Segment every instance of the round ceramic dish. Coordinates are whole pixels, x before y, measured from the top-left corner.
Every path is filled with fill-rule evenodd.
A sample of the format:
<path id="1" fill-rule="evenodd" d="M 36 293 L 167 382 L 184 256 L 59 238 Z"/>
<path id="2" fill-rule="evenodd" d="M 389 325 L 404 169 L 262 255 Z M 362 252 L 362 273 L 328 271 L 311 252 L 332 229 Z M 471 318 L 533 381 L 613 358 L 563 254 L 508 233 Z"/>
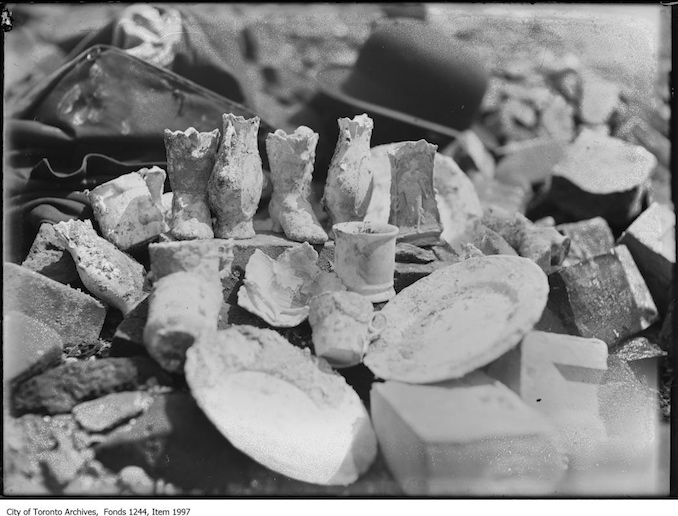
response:
<path id="1" fill-rule="evenodd" d="M 382 309 L 381 313 L 387 317 L 388 325 L 369 348 L 363 362 L 378 378 L 414 383 L 428 383 L 461 377 L 499 357 L 518 343 L 540 318 L 547 301 L 549 287 L 546 275 L 533 261 L 520 257 L 496 255 L 474 258 L 440 269 L 403 290 Z"/>

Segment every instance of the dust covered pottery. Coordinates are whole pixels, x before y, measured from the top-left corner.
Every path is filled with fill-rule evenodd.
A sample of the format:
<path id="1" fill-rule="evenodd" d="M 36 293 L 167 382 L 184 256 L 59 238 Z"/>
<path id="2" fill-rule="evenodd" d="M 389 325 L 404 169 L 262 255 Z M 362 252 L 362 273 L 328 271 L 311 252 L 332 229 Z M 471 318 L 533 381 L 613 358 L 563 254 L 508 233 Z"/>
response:
<path id="1" fill-rule="evenodd" d="M 308 318 L 310 298 L 324 292 L 347 290 L 345 286 L 335 273 L 321 270 L 317 264 L 318 254 L 309 243 L 305 242 L 283 252 L 275 261 L 260 250 L 256 250 L 246 265 L 244 281 L 238 292 L 238 305 L 261 318 L 274 327 L 295 327 Z"/>
<path id="2" fill-rule="evenodd" d="M 381 310 L 390 323 L 368 349 L 363 362 L 379 378 L 414 383 L 428 383 L 458 378 L 494 360 L 516 345 L 540 318 L 547 301 L 549 286 L 546 274 L 531 260 L 515 256 L 494 255 L 471 258 L 438 270 L 404 289 Z"/>
<path id="3" fill-rule="evenodd" d="M 295 347 L 275 331 L 236 325 L 202 340 L 188 350 L 185 370 L 187 382 L 197 403 L 216 427 L 234 446 L 271 470 L 301 481 L 324 485 L 348 485 L 368 469 L 376 457 L 377 441 L 369 416 L 357 394 L 338 373 L 334 372 L 325 360 L 315 357 L 308 350 Z"/>

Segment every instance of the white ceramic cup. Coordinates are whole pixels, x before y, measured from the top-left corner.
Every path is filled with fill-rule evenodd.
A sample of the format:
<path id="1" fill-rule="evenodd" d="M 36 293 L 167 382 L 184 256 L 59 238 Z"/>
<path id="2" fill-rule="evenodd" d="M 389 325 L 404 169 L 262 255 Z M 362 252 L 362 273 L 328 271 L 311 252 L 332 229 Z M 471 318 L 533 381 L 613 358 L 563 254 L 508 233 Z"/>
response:
<path id="1" fill-rule="evenodd" d="M 363 222 L 347 222 L 335 224 L 332 228 L 334 233 L 335 243 L 335 253 L 334 268 L 336 273 L 349 291 L 359 293 L 373 303 L 386 301 L 395 296 L 394 283 L 396 238 L 399 231 L 397 227 L 389 224 L 365 221 Z"/>
<path id="2" fill-rule="evenodd" d="M 365 297 L 351 292 L 341 291 L 323 293 L 312 298 L 309 307 L 309 320 L 312 330 L 312 338 L 316 355 L 325 359 L 335 368 L 349 367 L 359 364 L 366 352 L 370 342 L 379 335 L 386 326 L 386 317 L 380 312 L 374 312 L 372 304 Z"/>

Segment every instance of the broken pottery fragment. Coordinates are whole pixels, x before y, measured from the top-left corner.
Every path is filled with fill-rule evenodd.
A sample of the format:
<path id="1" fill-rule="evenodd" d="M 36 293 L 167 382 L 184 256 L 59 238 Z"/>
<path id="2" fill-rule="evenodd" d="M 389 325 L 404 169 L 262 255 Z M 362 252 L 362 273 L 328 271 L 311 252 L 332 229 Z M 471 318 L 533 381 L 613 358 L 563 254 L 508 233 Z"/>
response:
<path id="1" fill-rule="evenodd" d="M 219 147 L 215 164 L 208 182 L 208 195 L 210 207 L 216 216 L 216 224 L 214 228 L 214 237 L 226 239 L 231 238 L 241 239 L 252 238 L 255 234 L 252 219 L 258 208 L 261 197 L 263 182 L 262 160 L 259 153 L 257 136 L 260 123 L 259 116 L 248 119 L 230 114 L 223 114 L 222 140 Z"/>
<path id="2" fill-rule="evenodd" d="M 471 244 L 485 255 L 509 255 L 518 256 L 517 251 L 498 233 L 480 223 L 476 227 L 474 236 Z"/>
<path id="3" fill-rule="evenodd" d="M 624 339 L 649 327 L 658 317 L 657 310 L 649 291 L 633 259 L 625 245 L 619 245 L 608 252 L 559 270 L 549 275 L 550 290 L 547 311 L 555 315 L 568 333 L 579 336 L 603 340 L 610 347 Z M 536 330 L 552 331 L 544 320 L 537 325 Z"/>
<path id="4" fill-rule="evenodd" d="M 172 191 L 172 212 L 170 226 L 170 233 L 176 240 L 210 239 L 214 237 L 207 193 L 208 181 L 216 160 L 216 152 L 220 134 L 218 129 L 208 132 L 199 132 L 191 126 L 185 131 L 173 131 L 165 129 L 164 138 L 167 156 L 167 170 Z"/>
<path id="5" fill-rule="evenodd" d="M 488 209 L 481 220 L 483 225 L 500 235 L 520 256 L 531 259 L 541 267 L 546 273 L 550 273 L 553 269 L 563 263 L 569 251 L 570 239 L 560 233 L 553 227 L 537 226 L 520 213 L 509 214 L 498 209 Z"/>
<path id="6" fill-rule="evenodd" d="M 441 237 L 444 241 L 456 245 L 475 220 L 482 215 L 482 207 L 474 186 L 469 178 L 451 158 L 440 153 L 435 153 L 433 175 L 436 202 L 443 230 Z M 374 187 L 365 221 L 387 223 L 390 211 L 391 165 L 388 155 L 404 142 L 398 142 L 390 144 L 379 145 L 371 149 L 371 168 Z"/>
<path id="7" fill-rule="evenodd" d="M 270 469 L 295 479 L 322 485 L 349 485 L 369 468 L 376 456 L 377 442 L 367 411 L 355 391 L 324 360 L 312 356 L 309 350 L 296 348 L 275 331 L 245 326 L 233 326 L 199 342 L 189 350 L 185 369 L 187 382 L 197 403 L 222 434 L 237 448 Z"/>
<path id="8" fill-rule="evenodd" d="M 441 237 L 444 241 L 454 247 L 460 244 L 464 237 L 473 228 L 473 223 L 483 215 L 483 209 L 472 182 L 452 158 L 436 153 L 434 160 L 434 183 L 438 208 L 443 229 Z"/>
<path id="9" fill-rule="evenodd" d="M 79 278 L 73 258 L 62 243 L 60 238 L 56 235 L 52 223 L 42 223 L 26 258 L 21 265 L 54 280 L 64 284 L 69 284 L 79 280 Z"/>
<path id="10" fill-rule="evenodd" d="M 373 126 L 373 121 L 368 115 L 356 115 L 353 119 L 345 118 L 338 118 L 339 136 L 333 156 L 329 166 L 322 203 L 329 217 L 329 226 L 340 222 L 357 221 L 362 221 L 365 217 L 370 202 L 372 185 L 370 163 L 371 159 L 370 148 L 370 142 Z"/>
<path id="11" fill-rule="evenodd" d="M 335 236 L 335 253 L 334 268 L 337 275 L 349 291 L 355 292 L 364 296 L 373 303 L 386 301 L 395 295 L 394 286 L 395 251 L 398 229 L 395 225 L 353 221 L 336 224 L 332 228 Z"/>
<path id="12" fill-rule="evenodd" d="M 359 364 L 366 351 L 369 344 L 387 324 L 386 318 L 379 312 L 373 312 L 372 303 L 364 297 L 356 293 L 339 291 L 341 292 L 327 292 L 312 298 L 309 307 L 309 322 L 311 326 L 315 355 L 325 359 L 334 368 L 350 367 Z"/>
<path id="13" fill-rule="evenodd" d="M 54 230 L 74 259 L 81 281 L 92 294 L 126 314 L 147 296 L 145 289 L 146 281 L 144 267 L 130 256 L 118 249 L 114 244 L 99 236 L 93 228 L 91 221 L 71 220 L 54 225 Z"/>
<path id="14" fill-rule="evenodd" d="M 557 225 L 556 229 L 561 233 L 569 238 L 571 242 L 569 253 L 562 265 L 567 266 L 575 264 L 593 257 L 610 251 L 615 245 L 614 238 L 611 229 L 603 217 L 596 217 L 595 218 L 584 220 L 578 222 L 561 224 Z"/>
<path id="15" fill-rule="evenodd" d="M 149 393 L 138 391 L 128 391 L 109 394 L 93 400 L 85 401 L 73 407 L 72 412 L 76 421 L 85 429 L 90 432 L 101 432 L 109 430 L 144 412 L 152 402 L 153 398 Z"/>
<path id="16" fill-rule="evenodd" d="M 222 299 L 220 276 L 229 274 L 233 257 L 231 240 L 212 239 L 207 241 L 190 241 L 150 244 L 149 249 L 153 286 L 148 305 L 148 315 L 143 334 L 143 342 L 149 354 L 167 371 L 178 372 L 183 370 L 186 350 L 196 342 L 203 333 L 214 333 L 217 328 Z"/>
<path id="17" fill-rule="evenodd" d="M 164 219 L 161 204 L 161 197 L 166 175 L 164 170 L 158 167 L 151 167 L 120 176 L 96 187 L 88 193 L 94 216 L 101 230 L 103 237 L 114 244 L 123 251 L 127 251 L 149 242 L 168 229 Z"/>
<path id="18" fill-rule="evenodd" d="M 567 470 L 567 461 L 556 431 L 544 417 L 498 381 L 476 371 L 459 379 L 427 385 L 414 385 L 393 381 L 373 384 L 371 392 L 371 415 L 381 451 L 390 470 L 406 494 L 417 496 L 499 496 L 552 494 Z"/>
<path id="19" fill-rule="evenodd" d="M 676 245 L 675 232 L 676 218 L 674 212 L 666 206 L 654 202 L 629 226 L 617 242 L 627 246 L 652 295 L 660 314 L 665 314 L 673 297 L 673 271 L 676 261 Z"/>
<path id="20" fill-rule="evenodd" d="M 427 383 L 460 377 L 494 360 L 517 344 L 539 319 L 546 304 L 548 293 L 548 280 L 543 271 L 531 260 L 520 257 L 499 255 L 471 258 L 442 268 L 404 289 L 380 311 L 390 323 L 369 348 L 363 362 L 379 378 L 415 383 Z"/>
<path id="21" fill-rule="evenodd" d="M 477 174 L 490 178 L 495 177 L 495 160 L 476 133 L 470 129 L 463 132 L 448 146 L 439 153 L 440 156 L 450 157 L 460 168 L 464 173 L 470 176 Z"/>
<path id="22" fill-rule="evenodd" d="M 416 246 L 406 243 L 396 243 L 395 254 L 396 262 L 405 263 L 419 263 L 423 264 L 432 262 L 438 259 L 434 251 Z"/>
<path id="23" fill-rule="evenodd" d="M 254 251 L 246 266 L 244 281 L 238 292 L 238 305 L 261 318 L 273 327 L 295 327 L 308 318 L 310 298 L 323 292 L 339 291 L 347 289 L 335 273 L 322 271 L 318 266 L 318 254 L 308 242 L 286 250 L 275 260 L 258 249 Z"/>
<path id="24" fill-rule="evenodd" d="M 321 226 L 314 212 L 309 200 L 316 147 L 319 135 L 306 126 L 300 126 L 290 135 L 279 129 L 267 136 L 266 146 L 271 172 L 271 180 L 273 184 L 273 193 L 268 207 L 273 224 L 273 231 L 282 232 L 291 240 L 315 244 L 327 242 L 327 235 Z"/>
<path id="25" fill-rule="evenodd" d="M 391 166 L 391 201 L 389 223 L 399 228 L 398 241 L 403 241 L 417 245 L 434 245 L 439 243 L 443 228 L 440 221 L 433 182 L 434 170 L 434 162 L 437 146 L 429 143 L 424 140 L 403 142 L 388 153 Z"/>
<path id="26" fill-rule="evenodd" d="M 600 385 L 607 368 L 608 347 L 603 341 L 553 333 L 533 331 L 525 336 L 520 344 L 489 365 L 486 372 L 506 385 L 519 395 L 523 401 L 546 416 L 559 432 L 570 460 L 570 467 L 587 464 L 586 456 L 606 438 L 605 428 L 601 418 L 598 398 Z"/>
<path id="27" fill-rule="evenodd" d="M 656 158 L 648 151 L 642 147 L 630 144 L 619 139 L 603 135 L 584 128 L 577 138 L 568 148 L 562 160 L 555 165 L 549 199 L 559 208 L 569 215 L 579 220 L 602 216 L 614 228 L 624 228 L 641 212 L 643 200 L 648 190 L 648 180 L 657 163 Z"/>

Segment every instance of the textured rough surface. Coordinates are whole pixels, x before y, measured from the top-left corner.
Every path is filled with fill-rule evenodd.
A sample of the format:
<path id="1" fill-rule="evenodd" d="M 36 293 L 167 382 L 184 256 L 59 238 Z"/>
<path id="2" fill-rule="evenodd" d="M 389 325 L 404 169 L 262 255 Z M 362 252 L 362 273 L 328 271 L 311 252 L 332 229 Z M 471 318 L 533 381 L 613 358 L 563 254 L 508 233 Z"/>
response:
<path id="1" fill-rule="evenodd" d="M 598 398 L 600 385 L 607 368 L 608 347 L 603 341 L 553 333 L 534 331 L 527 334 L 519 345 L 489 365 L 486 372 L 506 385 L 519 395 L 523 401 L 547 417 L 559 433 L 571 462 L 569 467 L 579 467 L 588 464 L 587 456 L 607 438 L 601 417 Z"/>
<path id="2" fill-rule="evenodd" d="M 646 282 L 660 313 L 664 316 L 673 297 L 673 271 L 676 262 L 675 213 L 664 205 L 653 203 L 629 226 L 619 239 L 617 243 L 626 245 Z"/>
<path id="3" fill-rule="evenodd" d="M 34 412 L 52 414 L 68 412 L 78 403 L 89 400 L 114 392 L 141 389 L 157 385 L 170 385 L 171 379 L 156 363 L 147 358 L 139 357 L 129 358 L 110 358 L 87 361 L 70 362 L 59 366 L 19 384 L 12 394 L 13 408 L 17 413 Z"/>
<path id="4" fill-rule="evenodd" d="M 395 256 L 396 262 L 407 263 L 415 263 L 424 264 L 432 262 L 437 259 L 433 251 L 410 244 L 402 242 L 397 244 L 396 245 Z"/>
<path id="5" fill-rule="evenodd" d="M 283 232 L 291 240 L 316 244 L 327 241 L 327 235 L 320 225 L 309 200 L 316 146 L 318 142 L 319 135 L 306 126 L 300 126 L 290 135 L 279 129 L 267 136 L 266 147 L 270 165 L 273 191 L 269 209 L 274 231 Z"/>
<path id="6" fill-rule="evenodd" d="M 388 152 L 389 159 L 391 164 L 391 201 L 389 223 L 399 227 L 398 241 L 403 241 L 417 245 L 434 245 L 438 243 L 443 229 L 440 220 L 433 181 L 434 169 L 434 162 L 437 146 L 429 143 L 424 140 L 403 142 L 394 149 Z"/>
<path id="7" fill-rule="evenodd" d="M 73 258 L 57 236 L 51 223 L 42 223 L 40 228 L 26 258 L 21 265 L 29 269 L 44 275 L 49 278 L 64 284 L 70 284 L 80 280 L 79 278 Z"/>
<path id="8" fill-rule="evenodd" d="M 613 234 L 607 222 L 601 216 L 577 222 L 560 224 L 556 226 L 557 231 L 570 238 L 571 243 L 568 255 L 562 265 L 567 266 L 572 265 L 591 258 L 597 255 L 609 252 L 615 245 Z"/>
<path id="9" fill-rule="evenodd" d="M 441 269 L 403 290 L 380 311 L 388 322 L 386 328 L 369 348 L 363 362 L 378 378 L 416 383 L 427 383 L 461 377 L 489 363 L 516 345 L 539 319 L 546 304 L 548 293 L 548 281 L 543 271 L 530 260 L 521 257 L 501 256 L 484 256 L 468 259 Z"/>
<path id="10" fill-rule="evenodd" d="M 191 272 L 176 272 L 163 277 L 154 283 L 153 290 L 149 298 L 147 319 L 143 334 L 143 342 L 149 354 L 166 370 L 173 373 L 182 373 L 186 351 L 204 334 L 216 333 L 222 301 L 221 285 L 217 276 L 209 280 L 197 273 Z"/>
<path id="11" fill-rule="evenodd" d="M 207 193 L 208 181 L 216 160 L 216 152 L 220 134 L 218 128 L 210 132 L 199 132 L 192 127 L 184 131 L 175 131 L 165 130 L 165 142 L 168 166 L 167 170 L 173 194 L 170 232 L 173 237 L 179 240 L 208 239 L 214 237 Z"/>
<path id="12" fill-rule="evenodd" d="M 55 231 L 74 259 L 78 273 L 84 285 L 92 294 L 126 314 L 148 295 L 144 289 L 146 285 L 146 272 L 143 266 L 130 256 L 122 252 L 110 242 L 100 237 L 92 227 L 91 221 L 71 220 L 67 222 L 60 222 L 54 226 Z"/>
<path id="13" fill-rule="evenodd" d="M 161 233 L 167 230 L 161 204 L 161 197 L 166 175 L 165 171 L 156 166 L 150 169 L 145 168 L 138 171 L 123 175 L 96 187 L 88 193 L 94 216 L 104 238 L 123 251 L 127 251 L 140 246 L 156 238 Z"/>
<path id="14" fill-rule="evenodd" d="M 549 196 L 554 205 L 576 219 L 586 219 L 600 216 L 606 219 L 612 227 L 624 227 L 640 213 L 644 196 L 648 189 L 650 175 L 657 163 L 657 159 L 643 147 L 627 143 L 620 139 L 604 135 L 585 129 L 568 148 L 563 159 L 556 164 Z"/>
<path id="15" fill-rule="evenodd" d="M 51 327 L 23 313 L 16 311 L 5 311 L 3 318 L 3 344 L 2 348 L 3 376 L 3 391 L 6 396 L 9 392 L 9 385 L 11 381 L 36 372 L 45 367 L 61 361 L 63 342 L 61 336 Z"/>
<path id="16" fill-rule="evenodd" d="M 241 239 L 251 238 L 255 235 L 252 219 L 257 210 L 262 193 L 263 179 L 262 163 L 258 148 L 257 135 L 260 123 L 259 116 L 248 119 L 230 114 L 223 114 L 222 140 L 217 153 L 216 161 L 208 182 L 208 195 L 210 208 L 216 214 L 216 224 L 214 228 L 214 237 L 226 239 L 230 238 Z"/>
<path id="17" fill-rule="evenodd" d="M 3 289 L 4 307 L 6 311 L 15 310 L 35 319 L 55 330 L 61 337 L 64 344 L 72 344 L 89 343 L 96 340 L 101 332 L 106 314 L 106 307 L 89 295 L 76 290 L 16 264 L 5 263 L 3 274 Z"/>
<path id="18" fill-rule="evenodd" d="M 374 384 L 371 393 L 372 416 L 380 447 L 390 469 L 407 495 L 423 496 L 460 495 L 464 496 L 539 495 L 554 493 L 556 486 L 565 473 L 567 462 L 555 431 L 547 420 L 502 384 L 477 371 L 461 379 L 429 385 L 413 385 L 391 381 Z"/>
<path id="19" fill-rule="evenodd" d="M 342 222 L 355 221 L 361 221 L 365 218 L 373 190 L 372 181 L 370 143 L 373 126 L 373 121 L 368 115 L 356 115 L 353 119 L 345 118 L 338 118 L 339 132 L 339 138 L 328 171 L 324 191 L 323 204 L 329 217 L 329 226 Z"/>
<path id="20" fill-rule="evenodd" d="M 220 431 L 233 445 L 272 470 L 303 481 L 324 485 L 346 485 L 354 482 L 373 464 L 377 450 L 377 443 L 367 411 L 353 389 L 323 360 L 312 356 L 309 351 L 296 348 L 274 331 L 244 326 L 234 326 L 200 342 L 189 350 L 186 365 L 186 380 L 197 403 Z"/>
<path id="21" fill-rule="evenodd" d="M 656 307 L 644 281 L 627 248 L 621 245 L 614 248 L 609 252 L 552 273 L 549 277 L 550 291 L 547 307 L 549 313 L 554 314 L 566 332 L 583 337 L 601 339 L 611 346 L 632 335 L 649 327 L 658 317 Z M 543 318 L 535 329 L 547 331 L 557 331 Z"/>

